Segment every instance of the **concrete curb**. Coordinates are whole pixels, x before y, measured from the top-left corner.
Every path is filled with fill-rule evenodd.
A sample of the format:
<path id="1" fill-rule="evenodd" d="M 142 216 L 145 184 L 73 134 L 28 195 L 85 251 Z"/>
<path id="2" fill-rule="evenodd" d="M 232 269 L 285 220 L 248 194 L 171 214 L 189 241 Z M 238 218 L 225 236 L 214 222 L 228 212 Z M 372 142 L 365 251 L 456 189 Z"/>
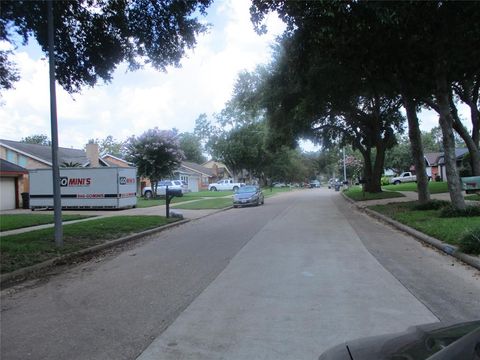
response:
<path id="1" fill-rule="evenodd" d="M 475 268 L 480 271 L 480 258 L 476 257 L 460 252 L 456 246 L 445 243 L 437 239 L 427 235 L 412 228 L 398 222 L 388 217 L 373 210 L 359 206 L 357 203 L 342 193 L 343 198 L 355 205 L 357 209 L 362 210 L 368 215 L 387 223 L 423 242 L 424 242 L 449 255 L 454 257 Z"/>
<path id="2" fill-rule="evenodd" d="M 184 224 L 191 221 L 190 219 L 186 219 L 152 229 L 113 240 L 97 245 L 55 258 L 5 274 L 0 276 L 0 284 L 2 288 L 7 287 L 10 283 L 14 283 L 15 281 L 35 272 L 40 271 L 45 269 L 80 257 L 116 246 L 125 243 L 150 235 Z"/>

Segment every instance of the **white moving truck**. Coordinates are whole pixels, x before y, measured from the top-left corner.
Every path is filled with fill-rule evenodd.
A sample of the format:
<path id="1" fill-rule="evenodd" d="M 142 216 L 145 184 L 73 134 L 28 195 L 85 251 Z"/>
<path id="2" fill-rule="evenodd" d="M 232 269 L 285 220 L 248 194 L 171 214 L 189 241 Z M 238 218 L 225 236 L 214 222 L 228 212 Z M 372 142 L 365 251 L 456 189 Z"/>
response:
<path id="1" fill-rule="evenodd" d="M 137 185 L 136 168 L 108 167 L 102 167 L 98 168 L 60 168 L 61 203 L 63 209 L 119 209 L 136 207 L 137 201 L 136 195 Z M 29 171 L 30 193 L 30 206 L 31 210 L 43 208 L 53 208 L 53 196 L 52 173 L 52 169 L 37 169 Z"/>

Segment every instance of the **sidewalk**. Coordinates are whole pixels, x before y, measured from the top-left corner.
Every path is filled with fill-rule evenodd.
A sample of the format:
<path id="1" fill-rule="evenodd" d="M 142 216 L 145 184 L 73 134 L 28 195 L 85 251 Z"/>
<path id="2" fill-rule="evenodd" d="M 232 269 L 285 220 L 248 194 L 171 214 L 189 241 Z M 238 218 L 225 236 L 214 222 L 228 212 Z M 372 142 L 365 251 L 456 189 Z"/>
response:
<path id="1" fill-rule="evenodd" d="M 106 217 L 119 216 L 155 215 L 166 216 L 166 206 L 163 205 L 149 207 L 125 209 L 119 210 L 63 210 L 61 214 L 68 215 L 76 214 L 83 215 L 92 215 L 95 217 L 64 222 L 63 225 L 67 225 L 87 221 L 99 219 Z M 177 209 L 173 208 L 171 204 L 170 209 L 171 212 L 179 213 L 183 215 L 184 219 L 194 220 L 211 214 L 220 210 L 218 209 L 192 210 Z M 55 226 L 52 222 L 51 224 L 47 224 L 1 232 L 1 236 L 5 236 L 53 227 Z M 53 214 L 53 210 L 37 211 L 33 212 L 28 209 L 15 209 L 17 210 L 2 211 L 0 215 L 9 214 L 39 214 Z M 190 200 L 182 203 L 188 203 L 200 200 Z M 174 205 L 180 204 L 179 202 Z"/>

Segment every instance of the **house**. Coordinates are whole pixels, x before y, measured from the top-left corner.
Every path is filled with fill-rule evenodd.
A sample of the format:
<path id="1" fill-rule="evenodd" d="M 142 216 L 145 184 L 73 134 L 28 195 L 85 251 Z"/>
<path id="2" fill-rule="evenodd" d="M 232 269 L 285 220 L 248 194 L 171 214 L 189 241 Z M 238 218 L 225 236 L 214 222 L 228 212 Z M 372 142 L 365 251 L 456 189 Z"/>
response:
<path id="1" fill-rule="evenodd" d="M 27 172 L 18 183 L 19 188 L 17 192 L 29 192 L 28 170 L 35 169 L 48 168 L 52 168 L 52 150 L 51 146 L 32 144 L 9 140 L 4 139 L 0 139 L 0 158 L 27 171 Z M 100 158 L 98 144 L 87 144 L 85 150 L 69 148 L 59 147 L 58 152 L 58 159 L 60 167 L 129 167 L 132 165 L 124 160 L 108 154 L 101 157 Z M 5 196 L 2 191 L 2 198 Z"/>
<path id="2" fill-rule="evenodd" d="M 438 174 L 440 177 L 441 181 L 445 181 L 447 180 L 446 169 L 444 154 L 442 153 L 439 157 L 437 162 L 438 168 Z M 466 148 L 457 148 L 459 149 L 455 149 L 455 153 L 456 161 L 457 168 L 460 168 L 462 166 L 462 162 L 465 155 L 469 153 L 468 149 Z"/>
<path id="3" fill-rule="evenodd" d="M 213 176 L 210 181 L 210 182 L 214 182 L 222 179 L 229 178 L 233 178 L 233 175 L 226 165 L 220 162 L 214 160 L 210 160 L 202 164 L 202 166 L 213 170 Z"/>
<path id="4" fill-rule="evenodd" d="M 434 152 L 432 153 L 425 153 L 424 155 L 426 163 L 426 167 L 427 175 L 431 177 L 431 179 L 436 180 L 439 175 L 439 172 L 438 161 L 441 156 L 443 156 L 443 152 Z"/>
<path id="5" fill-rule="evenodd" d="M 195 192 L 207 190 L 209 184 L 215 176 L 213 169 L 191 162 L 183 161 L 178 169 L 174 171 L 175 177 L 186 182 L 190 191 Z"/>
<path id="6" fill-rule="evenodd" d="M 0 158 L 0 210 L 8 210 L 18 208 L 20 205 L 20 200 L 21 190 L 23 187 L 24 178 L 28 175 L 28 170 L 20 166 Z"/>

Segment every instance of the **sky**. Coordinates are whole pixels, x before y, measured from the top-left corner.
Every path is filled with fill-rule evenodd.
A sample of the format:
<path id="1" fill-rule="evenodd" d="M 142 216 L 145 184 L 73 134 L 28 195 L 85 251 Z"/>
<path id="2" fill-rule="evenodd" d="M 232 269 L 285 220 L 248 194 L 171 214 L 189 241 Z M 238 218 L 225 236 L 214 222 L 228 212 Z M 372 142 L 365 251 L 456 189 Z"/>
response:
<path id="1" fill-rule="evenodd" d="M 59 144 L 63 147 L 83 148 L 89 139 L 102 139 L 110 135 L 117 140 L 124 140 L 133 135 L 138 135 L 151 128 L 170 129 L 175 128 L 183 132 L 193 132 L 196 118 L 203 113 L 211 115 L 222 110 L 226 101 L 230 99 L 234 83 L 239 72 L 243 70 L 253 71 L 257 65 L 269 63 L 272 55 L 271 47 L 277 35 L 283 33 L 284 25 L 274 14 L 267 19 L 268 32 L 265 36 L 254 33 L 249 14 L 250 1 L 241 0 L 217 0 L 210 7 L 205 21 L 211 24 L 210 31 L 197 37 L 197 45 L 181 62 L 182 68 L 169 67 L 166 74 L 148 67 L 134 72 L 127 72 L 125 65 L 118 68 L 111 83 L 100 83 L 93 88 L 84 88 L 80 94 L 70 95 L 57 85 L 57 95 Z M 20 70 L 21 80 L 15 84 L 15 89 L 3 92 L 0 99 L 1 138 L 18 141 L 27 136 L 35 134 L 44 134 L 50 137 L 50 110 L 48 70 L 48 61 L 39 49 L 38 45 L 31 43 L 26 47 L 15 49 L 15 60 Z M 422 128 L 427 131 L 438 124 L 438 116 L 432 112 L 426 112 L 421 115 Z M 310 143 L 302 143 L 303 148 L 308 151 L 317 149 Z"/>
<path id="2" fill-rule="evenodd" d="M 197 37 L 197 46 L 181 62 L 181 68 L 170 67 L 166 74 L 149 67 L 133 72 L 126 72 L 125 65 L 118 68 L 111 83 L 100 83 L 93 88 L 84 88 L 80 94 L 70 95 L 57 85 L 57 94 L 59 145 L 65 147 L 81 148 L 92 138 L 102 139 L 111 134 L 116 140 L 124 140 L 132 135 L 138 135 L 151 128 L 169 129 L 176 128 L 182 132 L 193 132 L 196 118 L 203 113 L 209 115 L 221 111 L 231 96 L 233 86 L 239 72 L 243 70 L 253 71 L 257 65 L 269 63 L 272 55 L 271 47 L 276 36 L 283 32 L 284 26 L 276 16 L 270 16 L 268 22 L 268 34 L 260 36 L 254 32 L 249 13 L 250 2 L 242 0 L 217 0 L 210 7 L 205 21 L 211 24 L 210 31 Z M 3 92 L 0 99 L 1 139 L 17 140 L 33 134 L 44 134 L 50 136 L 50 110 L 48 70 L 48 61 L 36 44 L 30 44 L 15 50 L 15 61 L 20 70 L 21 80 L 15 84 L 15 89 Z"/>

